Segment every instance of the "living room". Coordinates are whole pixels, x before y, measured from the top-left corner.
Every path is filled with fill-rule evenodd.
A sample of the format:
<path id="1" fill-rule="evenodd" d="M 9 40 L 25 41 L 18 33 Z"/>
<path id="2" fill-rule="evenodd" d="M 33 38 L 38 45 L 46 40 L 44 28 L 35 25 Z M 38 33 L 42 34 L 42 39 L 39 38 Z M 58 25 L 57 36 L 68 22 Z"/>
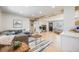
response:
<path id="1" fill-rule="evenodd" d="M 71 49 L 73 48 L 78 45 L 75 44 L 78 44 L 74 39 L 77 39 L 75 38 L 72 40 L 68 41 L 68 40 L 67 41 L 64 39 L 63 39 L 61 43 L 61 38 L 64 38 L 66 37 L 64 36 L 67 35 L 74 37 L 77 37 L 75 36 L 79 33 L 76 34 L 75 32 L 76 35 L 74 36 L 69 34 L 73 34 L 71 33 L 67 33 L 69 31 L 73 32 L 75 31 L 71 29 L 74 29 L 77 25 L 78 27 L 78 21 L 76 22 L 77 24 L 75 27 L 75 21 L 78 20 L 79 16 L 78 17 L 79 13 L 79 7 L 77 6 L 78 7 L 68 6 L 26 6 L 28 7 L 24 6 L 1 6 L 0 9 L 0 37 L 1 37 L 0 39 L 1 51 L 11 51 L 15 52 L 13 51 L 26 52 L 24 51 L 31 52 L 50 52 L 67 51 L 79 51 L 79 48 Z M 11 47 L 11 45 L 14 47 L 16 47 L 14 43 L 15 43 L 17 43 L 18 47 L 20 43 L 21 42 L 17 42 L 17 41 L 21 40 L 20 41 L 24 42 L 25 41 L 27 43 L 25 44 L 23 43 L 22 47 L 21 47 L 18 49 L 13 50 Z M 9 49 L 8 47 L 4 47 L 4 45 L 10 45 Z M 14 42 L 14 38 L 16 37 L 16 42 L 15 42 Z M 65 36 L 67 37 L 65 38 L 68 39 L 71 37 L 69 37 Z M 73 42 L 71 44 L 70 41 L 71 41 Z M 20 38 L 22 39 L 18 39 L 18 37 Z M 69 43 L 68 45 L 67 42 L 70 42 Z M 60 46 L 61 44 L 62 42 L 62 46 Z M 74 47 L 70 47 L 73 45 Z M 66 31 L 67 34 L 65 34 Z M 9 42 L 6 42 L 7 40 Z M 78 32 L 78 28 L 77 31 Z M 6 37 L 6 41 L 5 40 Z M 9 40 L 10 38 L 10 42 Z M 22 40 L 24 39 L 24 41 Z M 2 47 L 3 45 L 3 49 Z M 29 48 L 26 48 L 27 47 Z M 26 50 L 23 50 L 24 49 Z"/>

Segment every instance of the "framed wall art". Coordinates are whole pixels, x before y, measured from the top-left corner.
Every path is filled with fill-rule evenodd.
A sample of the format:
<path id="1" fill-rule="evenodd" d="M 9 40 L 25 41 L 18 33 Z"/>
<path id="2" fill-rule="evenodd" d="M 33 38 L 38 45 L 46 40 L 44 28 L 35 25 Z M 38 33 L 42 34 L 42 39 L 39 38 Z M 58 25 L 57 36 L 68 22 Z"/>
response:
<path id="1" fill-rule="evenodd" d="M 16 19 L 14 19 L 13 22 L 13 28 L 22 28 L 22 24 L 23 26 L 22 21 L 23 20 Z"/>

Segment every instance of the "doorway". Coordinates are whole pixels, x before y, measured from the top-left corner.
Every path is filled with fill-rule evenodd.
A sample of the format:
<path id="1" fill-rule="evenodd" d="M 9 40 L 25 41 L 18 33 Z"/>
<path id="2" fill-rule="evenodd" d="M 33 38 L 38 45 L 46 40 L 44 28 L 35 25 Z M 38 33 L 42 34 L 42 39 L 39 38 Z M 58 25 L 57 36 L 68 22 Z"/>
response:
<path id="1" fill-rule="evenodd" d="M 49 31 L 53 31 L 53 22 L 49 22 Z"/>

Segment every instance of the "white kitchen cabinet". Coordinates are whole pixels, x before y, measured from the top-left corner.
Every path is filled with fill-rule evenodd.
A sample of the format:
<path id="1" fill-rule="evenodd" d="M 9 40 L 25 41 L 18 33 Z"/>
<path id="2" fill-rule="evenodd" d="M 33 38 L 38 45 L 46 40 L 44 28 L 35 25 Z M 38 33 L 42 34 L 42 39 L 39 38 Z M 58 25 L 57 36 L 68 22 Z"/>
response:
<path id="1" fill-rule="evenodd" d="M 63 32 L 60 36 L 59 47 L 60 45 L 61 51 L 68 52 L 79 52 L 79 33 L 67 32 Z"/>

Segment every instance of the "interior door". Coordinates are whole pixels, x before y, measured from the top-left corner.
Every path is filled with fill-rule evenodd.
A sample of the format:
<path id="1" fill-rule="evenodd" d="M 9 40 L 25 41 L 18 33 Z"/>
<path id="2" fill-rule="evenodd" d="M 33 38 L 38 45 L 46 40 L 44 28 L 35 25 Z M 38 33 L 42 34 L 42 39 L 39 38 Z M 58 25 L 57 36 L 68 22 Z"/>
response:
<path id="1" fill-rule="evenodd" d="M 53 31 L 53 22 L 49 22 L 49 31 Z"/>

